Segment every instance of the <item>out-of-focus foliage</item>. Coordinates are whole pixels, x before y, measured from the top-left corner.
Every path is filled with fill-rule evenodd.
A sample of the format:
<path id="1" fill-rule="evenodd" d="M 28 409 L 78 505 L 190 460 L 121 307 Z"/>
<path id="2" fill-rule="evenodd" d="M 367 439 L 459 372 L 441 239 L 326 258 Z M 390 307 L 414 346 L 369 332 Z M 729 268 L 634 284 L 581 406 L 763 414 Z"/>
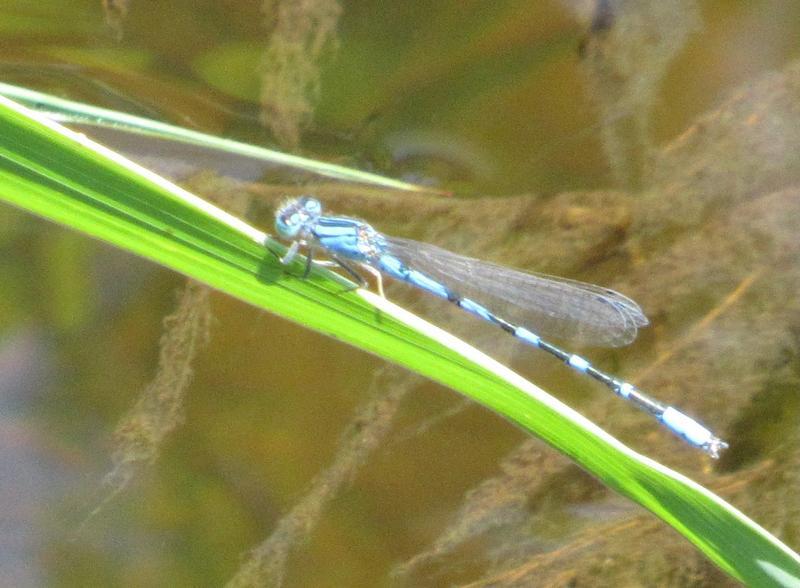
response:
<path id="1" fill-rule="evenodd" d="M 422 197 L 364 197 L 364 190 L 271 175 L 289 187 L 229 187 L 199 176 L 192 186 L 211 195 L 244 191 L 267 203 L 261 220 L 268 225 L 272 202 L 295 190 L 319 192 L 332 209 L 366 218 L 384 230 L 509 264 L 614 285 L 641 302 L 654 323 L 629 350 L 587 352 L 594 360 L 698 416 L 734 443 L 716 473 L 616 400 L 526 349 L 517 351 L 515 366 L 625 440 L 703 482 L 797 548 L 798 544 L 798 353 L 795 248 L 791 227 L 797 193 L 797 67 L 798 3 L 651 2 L 581 0 L 546 4 L 356 3 L 344 6 L 338 22 L 337 52 L 320 56 L 318 110 L 305 118 L 301 148 L 339 162 L 474 193 L 516 195 L 447 203 Z M 682 540 L 535 441 L 526 441 L 506 424 L 445 391 L 404 375 L 369 378 L 379 362 L 214 295 L 211 347 L 199 353 L 185 407 L 186 421 L 160 446 L 160 459 L 74 539 L 74 527 L 96 503 L 91 497 L 108 466 L 111 431 L 154 379 L 163 319 L 175 306 L 174 278 L 94 244 L 76 245 L 54 228 L 5 211 L 0 217 L 2 364 L 4 469 L 14 482 L 5 510 L 15 532 L 0 533 L 21 574 L 44 573 L 65 583 L 221 584 L 265 563 L 288 585 L 372 585 L 393 569 L 396 584 L 595 585 L 731 585 L 729 580 Z M 49 2 L 18 0 L 3 5 L 3 79 L 81 100 L 259 143 L 279 138 L 260 127 L 258 66 L 269 43 L 262 3 L 176 2 L 158 4 L 107 2 Z M 486 330 L 431 302 L 436 320 L 477 340 Z M 223 47 L 246 47 L 254 71 L 225 69 Z M 115 15 L 113 4 L 127 7 L 118 29 L 102 32 L 103 18 Z M 399 286 L 389 296 L 419 308 L 426 302 Z"/>

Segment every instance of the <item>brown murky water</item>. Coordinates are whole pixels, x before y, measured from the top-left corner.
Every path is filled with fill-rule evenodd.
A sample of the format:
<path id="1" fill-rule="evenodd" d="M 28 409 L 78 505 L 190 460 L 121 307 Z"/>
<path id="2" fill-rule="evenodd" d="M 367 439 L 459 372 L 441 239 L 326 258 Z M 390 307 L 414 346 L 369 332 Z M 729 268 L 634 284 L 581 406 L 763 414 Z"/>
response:
<path id="1" fill-rule="evenodd" d="M 193 168 L 191 160 L 171 168 L 190 188 L 268 228 L 273 204 L 288 193 L 315 192 L 333 210 L 366 218 L 383 230 L 518 267 L 583 279 L 617 288 L 639 301 L 653 323 L 629 349 L 584 351 L 601 365 L 699 417 L 732 443 L 722 461 L 712 464 L 591 383 L 398 284 L 388 294 L 489 350 L 642 452 L 693 477 L 736 505 L 795 549 L 800 548 L 800 358 L 800 63 L 796 48 L 800 17 L 798 3 L 572 1 L 520 3 L 247 2 L 0 1 L 1 80 L 79 100 L 454 191 L 453 199 L 338 184 L 286 170 L 271 170 L 257 183 Z M 716 586 L 733 584 L 672 530 L 616 496 L 543 444 L 455 394 L 359 352 L 262 313 L 116 250 L 4 207 L 0 212 L 0 492 L 5 508 L 0 523 L 0 574 L 3 585 L 252 586 Z"/>

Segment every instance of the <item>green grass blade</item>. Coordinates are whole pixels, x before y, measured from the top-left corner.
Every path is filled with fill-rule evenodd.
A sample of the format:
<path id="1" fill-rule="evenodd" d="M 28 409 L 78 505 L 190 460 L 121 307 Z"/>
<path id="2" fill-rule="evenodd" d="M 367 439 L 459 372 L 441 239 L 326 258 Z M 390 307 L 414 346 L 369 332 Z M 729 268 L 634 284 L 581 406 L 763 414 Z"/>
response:
<path id="1" fill-rule="evenodd" d="M 635 501 L 675 528 L 733 578 L 753 586 L 797 586 L 800 581 L 800 557 L 732 506 L 681 475 L 631 451 L 577 413 L 511 371 L 461 341 L 368 291 L 342 291 L 343 279 L 318 268 L 306 281 L 290 276 L 269 251 L 281 253 L 283 248 L 260 232 L 172 184 L 44 118 L 0 97 L 0 198 L 23 209 L 81 231 L 180 272 L 259 307 L 386 358 L 463 393 L 508 418 L 563 452 L 616 491 Z M 302 263 L 291 269 L 299 273 Z"/>
<path id="2" fill-rule="evenodd" d="M 356 183 L 361 183 L 404 191 L 439 193 L 437 190 L 363 171 L 281 152 L 254 145 L 223 138 L 137 116 L 67 100 L 25 88 L 0 82 L 0 94 L 43 114 L 54 121 L 101 127 L 198 146 L 271 164 L 290 167 L 330 178 Z"/>

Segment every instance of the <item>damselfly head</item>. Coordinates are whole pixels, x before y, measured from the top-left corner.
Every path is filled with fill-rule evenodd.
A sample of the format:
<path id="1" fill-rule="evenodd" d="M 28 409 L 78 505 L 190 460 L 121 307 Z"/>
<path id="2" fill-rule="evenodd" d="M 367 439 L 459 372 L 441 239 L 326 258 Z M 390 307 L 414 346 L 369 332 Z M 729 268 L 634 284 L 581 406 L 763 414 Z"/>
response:
<path id="1" fill-rule="evenodd" d="M 281 237 L 291 240 L 299 237 L 315 223 L 321 214 L 322 208 L 321 203 L 315 198 L 308 196 L 302 196 L 285 202 L 276 212 L 275 217 L 275 226 L 276 230 Z"/>

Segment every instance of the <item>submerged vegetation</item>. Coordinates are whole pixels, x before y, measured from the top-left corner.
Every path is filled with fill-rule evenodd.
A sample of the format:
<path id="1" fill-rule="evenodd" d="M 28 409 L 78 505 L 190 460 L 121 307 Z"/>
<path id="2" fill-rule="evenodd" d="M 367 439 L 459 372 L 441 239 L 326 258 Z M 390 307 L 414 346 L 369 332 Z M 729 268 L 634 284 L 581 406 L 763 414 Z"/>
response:
<path id="1" fill-rule="evenodd" d="M 685 471 L 796 548 L 800 542 L 800 508 L 794 498 L 800 481 L 800 359 L 800 244 L 795 226 L 800 210 L 800 63 L 793 61 L 740 83 L 664 142 L 654 120 L 666 75 L 703 25 L 700 2 L 564 2 L 564 13 L 576 18 L 569 39 L 576 69 L 597 112 L 596 132 L 611 174 L 599 173 L 605 188 L 566 189 L 465 199 L 382 191 L 327 181 L 298 182 L 289 169 L 269 174 L 269 183 L 233 184 L 198 172 L 187 183 L 238 216 L 248 215 L 268 227 L 273 206 L 287 195 L 313 191 L 334 209 L 368 219 L 384 230 L 514 266 L 592 281 L 623 291 L 642 304 L 654 324 L 633 349 L 589 353 L 645 389 L 698 415 L 734 442 L 715 470 L 602 390 L 579 383 L 558 366 L 514 345 L 399 285 L 391 285 L 388 297 L 430 314 L 437 322 L 509 361 L 528 377 L 560 393 L 583 413 L 654 459 Z M 154 374 L 126 410 L 118 400 L 103 421 L 104 435 L 114 438 L 106 490 L 80 534 L 91 537 L 107 524 L 115 534 L 128 523 L 102 517 L 122 505 L 121 490 L 145 502 L 167 491 L 134 474 L 162 475 L 177 464 L 193 494 L 172 499 L 190 512 L 185 518 L 208 524 L 185 541 L 193 552 L 210 551 L 215 581 L 233 586 L 373 583 L 384 576 L 401 585 L 725 585 L 733 583 L 688 542 L 538 441 L 517 434 L 473 404 L 434 388 L 418 377 L 270 322 L 268 336 L 253 335 L 255 315 L 189 280 L 164 323 Z M 346 14 L 336 2 L 269 2 L 262 8 L 270 25 L 261 65 L 260 116 L 277 144 L 297 148 L 313 125 L 315 106 L 326 97 L 324 63 L 343 42 L 337 31 Z M 483 46 L 520 63 L 518 71 L 495 71 L 484 85 L 488 104 L 531 74 L 526 54 L 506 56 L 504 31 L 514 15 L 498 9 L 498 15 L 474 16 Z M 426 76 L 450 76 L 445 52 L 427 71 L 410 59 L 375 102 L 406 86 L 426 90 Z M 66 561 L 104 559 L 104 549 L 62 544 L 57 533 L 49 548 Z M 107 18 L 122 40 L 134 3 L 106 2 Z M 468 97 L 453 96 L 455 117 L 466 117 L 481 126 Z M 380 112 L 360 130 L 368 136 L 383 124 L 388 136 L 398 136 L 382 118 Z M 265 345 L 264 368 L 238 365 Z M 311 571 L 292 560 L 292 553 L 313 554 Z M 348 113 L 328 104 L 325 116 L 346 121 Z M 419 171 L 426 181 L 439 170 L 440 161 Z M 51 574 L 75 574 L 64 564 L 52 564 Z M 190 410 L 193 385 L 204 407 Z M 356 557 L 341 555 L 352 545 L 361 550 Z M 435 478 L 447 467 L 448 487 Z M 157 527 L 170 513 L 145 524 Z M 238 335 L 224 325 L 240 322 Z M 299 462 L 277 469 L 281 459 Z M 336 567 L 342 557 L 353 570 Z M 225 527 L 222 539 L 210 527 Z"/>

